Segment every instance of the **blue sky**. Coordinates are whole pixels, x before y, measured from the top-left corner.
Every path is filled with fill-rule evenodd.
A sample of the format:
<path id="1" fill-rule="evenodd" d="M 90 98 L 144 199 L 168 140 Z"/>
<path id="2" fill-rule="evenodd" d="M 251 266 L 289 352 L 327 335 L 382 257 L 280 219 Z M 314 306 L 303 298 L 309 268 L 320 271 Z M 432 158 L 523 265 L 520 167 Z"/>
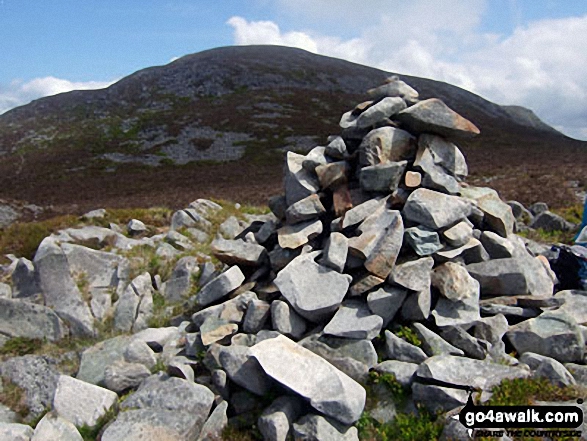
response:
<path id="1" fill-rule="evenodd" d="M 587 2 L 550 0 L 400 0 L 240 0 L 202 1 L 172 0 L 0 0 L 0 113 L 39 97 L 78 88 L 103 87 L 142 68 L 168 63 L 173 58 L 215 47 L 236 44 L 281 44 L 301 47 L 317 53 L 334 56 L 400 73 L 416 75 L 450 82 L 498 103 L 523 105 L 532 109 L 543 119 L 571 136 L 587 140 L 587 6 Z"/>

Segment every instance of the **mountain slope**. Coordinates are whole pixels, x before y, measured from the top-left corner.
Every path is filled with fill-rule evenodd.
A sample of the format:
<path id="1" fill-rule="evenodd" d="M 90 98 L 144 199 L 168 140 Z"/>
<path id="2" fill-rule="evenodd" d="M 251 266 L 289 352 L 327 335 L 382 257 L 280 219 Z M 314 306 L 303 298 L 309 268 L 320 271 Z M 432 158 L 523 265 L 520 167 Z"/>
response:
<path id="1" fill-rule="evenodd" d="M 285 149 L 306 149 L 325 142 L 327 135 L 339 133 L 338 122 L 341 114 L 366 97 L 365 91 L 380 84 L 391 73 L 341 60 L 317 55 L 298 49 L 273 46 L 241 46 L 215 49 L 187 56 L 165 66 L 148 68 L 132 74 L 106 89 L 94 91 L 76 91 L 41 99 L 0 116 L 0 197 L 20 199 L 41 205 L 52 204 L 63 206 L 74 203 L 82 208 L 100 205 L 181 205 L 197 196 L 213 196 L 262 202 L 268 195 L 280 192 L 281 157 Z M 552 166 L 554 145 L 560 154 L 560 165 L 564 165 L 566 157 L 575 157 L 584 152 L 584 143 L 569 139 L 548 126 L 509 108 L 502 107 L 452 85 L 423 78 L 400 76 L 419 91 L 421 98 L 438 97 L 478 126 L 483 134 L 473 141 L 461 145 L 469 161 L 473 180 L 498 176 L 492 185 L 500 190 L 499 175 L 506 172 L 506 183 L 513 173 L 507 171 L 513 166 L 526 170 L 528 183 L 540 172 L 547 156 Z M 517 191 L 510 195 L 529 203 L 536 189 L 530 186 L 526 193 Z"/>

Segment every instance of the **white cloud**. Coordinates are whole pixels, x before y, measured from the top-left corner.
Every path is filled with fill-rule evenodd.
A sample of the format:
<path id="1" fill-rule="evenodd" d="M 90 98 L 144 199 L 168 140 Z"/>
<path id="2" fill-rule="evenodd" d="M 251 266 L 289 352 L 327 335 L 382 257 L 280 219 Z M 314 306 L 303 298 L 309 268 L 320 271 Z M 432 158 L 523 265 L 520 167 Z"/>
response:
<path id="1" fill-rule="evenodd" d="M 457 85 L 501 104 L 516 104 L 531 108 L 540 118 L 571 136 L 587 139 L 587 66 L 587 47 L 582 43 L 587 35 L 587 16 L 535 21 L 523 27 L 519 26 L 508 36 L 484 33 L 478 30 L 486 7 L 485 0 L 434 2 L 419 0 L 409 1 L 371 0 L 368 7 L 353 0 L 326 0 L 319 2 L 312 0 L 278 0 L 279 4 L 286 13 L 310 23 L 319 22 L 332 31 L 339 24 L 341 29 L 354 23 L 354 34 L 344 40 L 335 32 L 325 35 L 307 28 L 299 31 L 282 32 L 278 24 L 270 21 L 249 21 L 241 17 L 232 17 L 228 22 L 234 29 L 235 44 L 275 44 L 299 47 L 320 54 L 333 56 L 395 72 L 425 77 Z"/>
<path id="2" fill-rule="evenodd" d="M 41 97 L 53 95 L 74 90 L 84 90 L 105 88 L 114 82 L 89 81 L 87 82 L 75 82 L 50 76 L 47 77 L 38 78 L 25 82 L 21 80 L 15 80 L 7 85 L 0 85 L 0 114 L 1 114 L 15 107 L 26 104 L 33 100 Z"/>

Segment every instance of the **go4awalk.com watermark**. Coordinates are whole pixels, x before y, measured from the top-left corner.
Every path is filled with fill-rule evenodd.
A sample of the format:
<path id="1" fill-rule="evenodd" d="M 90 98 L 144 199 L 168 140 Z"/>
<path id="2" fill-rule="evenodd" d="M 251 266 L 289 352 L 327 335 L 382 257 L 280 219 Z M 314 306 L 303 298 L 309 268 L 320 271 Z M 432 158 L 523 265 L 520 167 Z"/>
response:
<path id="1" fill-rule="evenodd" d="M 467 403 L 458 416 L 458 420 L 468 429 L 471 436 L 480 437 L 500 437 L 505 435 L 511 438 L 521 438 L 525 437 L 559 439 L 580 439 L 583 420 L 583 410 L 578 406 L 573 405 L 515 406 L 487 406 L 475 405 L 470 394 Z M 582 404 L 584 400 L 577 400 L 577 404 Z"/>

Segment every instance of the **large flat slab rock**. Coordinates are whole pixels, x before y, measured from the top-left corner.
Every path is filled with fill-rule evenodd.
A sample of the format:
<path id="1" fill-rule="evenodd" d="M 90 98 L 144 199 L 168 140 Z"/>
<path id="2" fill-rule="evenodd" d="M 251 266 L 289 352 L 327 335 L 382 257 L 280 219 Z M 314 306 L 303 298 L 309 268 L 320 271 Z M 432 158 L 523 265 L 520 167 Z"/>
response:
<path id="1" fill-rule="evenodd" d="M 490 260 L 482 262 L 469 264 L 466 268 L 470 275 L 480 283 L 481 297 L 488 296 L 519 295 L 531 294 L 537 296 L 552 296 L 553 286 L 553 282 L 549 277 L 543 265 L 537 260 L 528 255 L 516 257 Z"/>
<path id="2" fill-rule="evenodd" d="M 399 121 L 413 133 L 431 133 L 441 135 L 451 139 L 458 139 L 474 137 L 480 133 L 479 129 L 471 122 L 452 110 L 442 100 L 435 98 L 432 98 L 422 101 L 398 113 L 394 118 Z"/>
<path id="3" fill-rule="evenodd" d="M 411 221 L 436 230 L 449 226 L 467 217 L 471 211 L 471 204 L 459 197 L 455 196 L 446 195 L 437 191 L 423 188 L 419 188 L 410 194 L 403 209 L 402 214 Z"/>
<path id="4" fill-rule="evenodd" d="M 213 255 L 220 261 L 226 264 L 231 265 L 258 266 L 267 258 L 265 249 L 263 246 L 246 242 L 243 240 L 227 240 L 219 237 L 214 240 L 211 245 Z"/>
<path id="5" fill-rule="evenodd" d="M 124 354 L 131 342 L 131 337 L 122 335 L 100 342 L 93 346 L 84 350 L 81 357 L 80 366 L 76 378 L 85 382 L 97 385 L 104 386 L 104 375 L 107 367 L 115 363 L 124 359 Z"/>
<path id="6" fill-rule="evenodd" d="M 62 374 L 59 378 L 53 401 L 53 406 L 58 415 L 71 422 L 78 428 L 85 425 L 92 427 L 96 425 L 99 419 L 115 406 L 118 400 L 118 395 L 114 392 L 76 379 Z"/>
<path id="7" fill-rule="evenodd" d="M 68 335 L 68 330 L 66 326 L 56 313 L 51 309 L 47 307 L 23 301 L 4 298 L 0 298 L 0 334 L 10 337 L 22 337 L 34 339 L 47 339 L 51 341 L 58 341 Z"/>
<path id="8" fill-rule="evenodd" d="M 343 303 L 332 319 L 324 329 L 324 333 L 335 336 L 350 338 L 371 340 L 379 334 L 384 320 L 378 315 L 372 313 L 366 303 L 359 301 L 349 301 Z"/>
<path id="9" fill-rule="evenodd" d="M 531 371 L 521 368 L 508 366 L 484 360 L 476 360 L 464 357 L 449 355 L 437 355 L 429 358 L 420 364 L 416 372 L 416 376 L 422 379 L 439 381 L 445 383 L 457 386 L 468 386 L 486 391 L 489 391 L 506 379 L 526 378 L 531 375 Z"/>
<path id="10" fill-rule="evenodd" d="M 316 263 L 314 259 L 317 255 L 316 251 L 298 257 L 291 261 L 278 275 L 274 282 L 282 294 L 299 314 L 310 321 L 319 322 L 326 319 L 335 311 L 342 301 L 352 280 L 352 276 L 341 274 L 330 268 Z"/>
<path id="11" fill-rule="evenodd" d="M 186 441 L 193 440 L 198 434 L 203 423 L 198 419 L 186 412 L 180 412 L 173 410 L 148 408 L 144 409 L 134 409 L 121 412 L 113 423 L 108 426 L 102 435 L 101 440 L 104 441 Z"/>
<path id="12" fill-rule="evenodd" d="M 246 278 L 238 266 L 233 266 L 207 283 L 200 291 L 197 296 L 197 301 L 199 304 L 204 306 L 214 302 L 220 299 L 236 289 L 243 283 Z"/>
<path id="13" fill-rule="evenodd" d="M 563 312 L 546 312 L 539 316 L 509 327 L 506 336 L 518 353 L 532 352 L 552 358 L 560 362 L 582 362 L 585 352 L 585 340 L 581 329 L 573 318 Z"/>
<path id="14" fill-rule="evenodd" d="M 358 420 L 365 406 L 366 394 L 365 389 L 359 384 L 319 356 L 301 346 L 284 336 L 279 336 L 263 341 L 250 348 L 251 355 L 256 358 L 267 375 L 308 400 L 315 409 L 345 424 L 351 424 Z"/>

